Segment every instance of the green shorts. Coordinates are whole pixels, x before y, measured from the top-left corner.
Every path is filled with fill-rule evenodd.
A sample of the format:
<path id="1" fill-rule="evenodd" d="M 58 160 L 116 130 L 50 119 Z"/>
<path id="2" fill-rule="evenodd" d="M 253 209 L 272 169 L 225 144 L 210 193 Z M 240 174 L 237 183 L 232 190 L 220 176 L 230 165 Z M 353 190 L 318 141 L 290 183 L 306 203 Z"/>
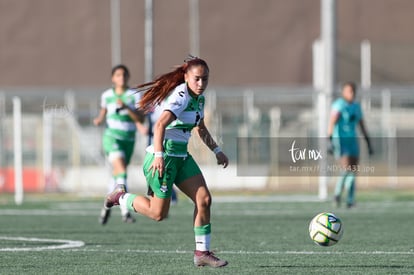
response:
<path id="1" fill-rule="evenodd" d="M 155 195 L 157 197 L 162 199 L 171 197 L 173 184 L 175 183 L 177 186 L 181 183 L 187 179 L 197 175 L 201 174 L 201 170 L 190 154 L 186 157 L 180 157 L 164 156 L 164 171 L 162 179 L 159 175 L 157 170 L 153 177 L 152 175 L 152 169 L 150 172 L 149 169 L 154 159 L 154 153 L 147 153 L 144 160 L 143 168 L 144 174 L 146 178 L 147 184 L 150 192 L 152 191 Z"/>
<path id="2" fill-rule="evenodd" d="M 131 159 L 134 149 L 135 141 L 133 140 L 122 140 L 118 139 L 106 134 L 104 134 L 103 139 L 103 148 L 110 162 L 115 158 L 120 157 L 124 159 L 126 165 L 128 165 Z"/>

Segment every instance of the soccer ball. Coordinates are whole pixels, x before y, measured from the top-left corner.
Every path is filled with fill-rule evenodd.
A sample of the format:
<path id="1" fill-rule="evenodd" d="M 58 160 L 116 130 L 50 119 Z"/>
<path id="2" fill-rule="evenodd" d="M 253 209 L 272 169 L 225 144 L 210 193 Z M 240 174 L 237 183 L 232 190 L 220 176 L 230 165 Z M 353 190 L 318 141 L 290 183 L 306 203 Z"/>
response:
<path id="1" fill-rule="evenodd" d="M 309 233 L 312 240 L 317 244 L 321 246 L 331 246 L 337 243 L 341 238 L 343 234 L 343 226 L 341 221 L 338 217 L 331 213 L 320 213 L 314 217 L 310 223 L 309 228 Z"/>

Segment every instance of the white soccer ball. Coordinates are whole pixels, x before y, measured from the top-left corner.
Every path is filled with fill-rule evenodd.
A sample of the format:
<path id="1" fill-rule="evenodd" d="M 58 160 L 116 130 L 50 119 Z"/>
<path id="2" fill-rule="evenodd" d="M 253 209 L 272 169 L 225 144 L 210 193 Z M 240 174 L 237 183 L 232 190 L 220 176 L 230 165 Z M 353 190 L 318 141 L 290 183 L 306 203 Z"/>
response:
<path id="1" fill-rule="evenodd" d="M 321 246 L 331 246 L 337 243 L 341 238 L 343 234 L 343 226 L 341 221 L 338 217 L 331 213 L 320 213 L 314 217 L 310 223 L 309 228 L 309 233 L 312 240 L 317 244 Z"/>

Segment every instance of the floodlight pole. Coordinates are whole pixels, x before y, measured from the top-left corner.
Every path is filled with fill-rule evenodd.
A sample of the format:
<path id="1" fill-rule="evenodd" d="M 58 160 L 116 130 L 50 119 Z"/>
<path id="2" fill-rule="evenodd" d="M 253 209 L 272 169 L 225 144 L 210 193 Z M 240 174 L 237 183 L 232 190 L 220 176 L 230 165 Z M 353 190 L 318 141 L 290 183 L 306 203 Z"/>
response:
<path id="1" fill-rule="evenodd" d="M 322 89 L 318 97 L 319 107 L 318 105 L 319 113 L 319 144 L 323 157 L 320 161 L 319 188 L 319 199 L 326 200 L 328 196 L 328 181 L 326 167 L 327 169 L 327 132 L 329 116 L 329 109 L 334 91 L 336 79 L 336 57 L 335 59 L 336 49 L 336 0 L 321 0 L 321 38 L 323 53 L 323 82 Z"/>
<path id="2" fill-rule="evenodd" d="M 145 0 L 145 55 L 145 82 L 149 82 L 152 80 L 153 76 L 153 0 Z"/>
<path id="3" fill-rule="evenodd" d="M 50 186 L 51 182 L 50 181 L 51 177 L 53 153 L 52 144 L 52 137 L 53 133 L 52 122 L 52 117 L 53 111 L 48 110 L 45 105 L 43 112 L 43 138 L 42 143 L 43 151 L 42 156 L 43 154 L 43 169 L 44 189 L 47 190 Z"/>
<path id="4" fill-rule="evenodd" d="M 360 53 L 361 65 L 360 63 L 361 69 L 361 87 L 363 92 L 362 95 L 361 103 L 364 109 L 366 110 L 370 110 L 371 108 L 371 99 L 368 93 L 368 92 L 371 87 L 371 44 L 369 40 L 366 39 L 361 42 Z"/>
<path id="5" fill-rule="evenodd" d="M 4 122 L 6 115 L 6 97 L 5 92 L 4 92 L 0 90 L 0 168 L 3 168 L 4 164 L 4 135 Z M 5 180 L 4 176 L 1 172 L 0 175 L 0 185 L 3 185 Z"/>
<path id="6" fill-rule="evenodd" d="M 200 33 L 199 6 L 199 0 L 189 0 L 189 25 L 190 47 L 190 54 L 194 55 L 195 56 L 199 56 L 200 54 Z"/>
<path id="7" fill-rule="evenodd" d="M 110 0 L 110 11 L 111 33 L 111 59 L 112 67 L 113 67 L 121 63 L 121 27 L 120 4 L 120 0 Z"/>
<path id="8" fill-rule="evenodd" d="M 361 44 L 361 55 L 360 53 L 361 59 L 361 87 L 364 89 L 369 89 L 371 86 L 371 45 L 369 40 L 363 40 Z"/>
<path id="9" fill-rule="evenodd" d="M 12 102 L 13 100 L 13 131 L 14 153 L 14 172 L 15 198 L 15 202 L 17 205 L 21 205 L 23 201 L 23 191 L 24 193 L 23 184 L 23 175 L 22 152 L 22 130 L 21 107 L 21 99 L 18 97 L 13 97 Z"/>

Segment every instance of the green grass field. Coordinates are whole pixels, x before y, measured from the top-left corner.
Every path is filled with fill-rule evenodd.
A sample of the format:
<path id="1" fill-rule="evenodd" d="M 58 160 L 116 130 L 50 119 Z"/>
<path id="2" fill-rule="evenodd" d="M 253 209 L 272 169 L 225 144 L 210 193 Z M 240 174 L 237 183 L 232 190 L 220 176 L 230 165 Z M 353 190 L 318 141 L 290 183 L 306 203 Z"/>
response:
<path id="1" fill-rule="evenodd" d="M 400 193 L 389 194 L 384 192 L 372 195 L 359 195 L 357 208 L 351 209 L 334 209 L 331 203 L 312 201 L 310 197 L 285 196 L 277 197 L 257 195 L 253 196 L 239 196 L 232 198 L 217 195 L 213 204 L 212 234 L 212 248 L 217 255 L 228 260 L 229 266 L 218 269 L 193 267 L 192 252 L 194 248 L 194 240 L 192 224 L 192 205 L 185 197 L 171 209 L 169 218 L 165 221 L 158 223 L 138 215 L 136 224 L 125 224 L 121 222 L 119 209 L 115 209 L 109 222 L 105 227 L 97 223 L 101 200 L 56 196 L 28 196 L 23 206 L 14 206 L 12 196 L 0 196 L 0 274 L 285 274 L 401 274 L 414 273 L 414 224 L 413 220 L 414 194 Z M 330 211 L 338 215 L 344 223 L 344 236 L 337 245 L 330 247 L 319 247 L 312 243 L 308 235 L 308 223 L 316 213 Z"/>

